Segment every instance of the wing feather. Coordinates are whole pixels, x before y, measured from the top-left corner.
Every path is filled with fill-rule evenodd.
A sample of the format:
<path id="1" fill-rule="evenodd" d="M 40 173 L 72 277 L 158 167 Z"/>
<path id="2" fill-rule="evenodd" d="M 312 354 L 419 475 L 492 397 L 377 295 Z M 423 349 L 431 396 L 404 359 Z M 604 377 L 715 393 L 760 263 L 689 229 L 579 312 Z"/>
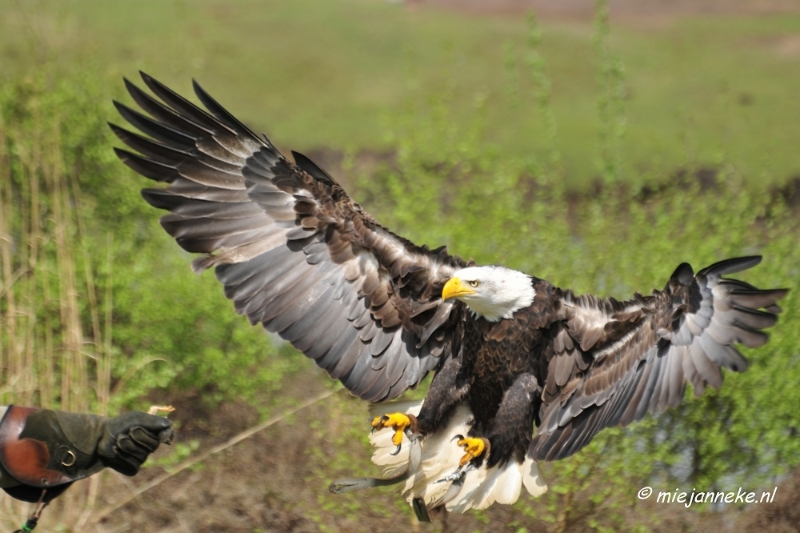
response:
<path id="1" fill-rule="evenodd" d="M 761 346 L 768 336 L 760 330 L 775 325 L 779 308 L 775 303 L 787 293 L 785 289 L 759 290 L 746 283 L 720 277 L 756 266 L 761 257 L 745 257 L 716 263 L 694 275 L 690 266 L 684 263 L 677 268 L 663 291 L 655 291 L 651 297 L 638 296 L 626 302 L 587 296 L 576 297 L 569 291 L 560 292 L 562 319 L 567 325 L 566 330 L 559 329 L 553 336 L 551 347 L 554 353 L 549 362 L 538 431 L 529 449 L 529 455 L 538 460 L 554 460 L 566 457 L 580 450 L 603 428 L 620 424 L 626 425 L 645 416 L 678 404 L 684 396 L 686 382 L 691 383 L 697 395 L 702 394 L 706 386 L 719 387 L 723 382 L 722 367 L 739 373 L 747 368 L 747 361 L 733 345 Z M 577 353 L 591 363 L 579 368 Z M 575 346 L 565 340 L 565 331 Z"/>
<path id="2" fill-rule="evenodd" d="M 110 125 L 116 136 L 133 151 L 115 149 L 121 160 L 144 177 L 169 185 L 163 189 L 147 189 L 141 194 L 153 206 L 171 212 L 162 218 L 162 226 L 187 251 L 206 254 L 192 262 L 197 272 L 213 267 L 236 311 L 288 340 L 358 396 L 371 401 L 388 400 L 417 385 L 429 371 L 437 369 L 450 354 L 451 302 L 440 302 L 441 287 L 454 271 L 466 263 L 442 249 L 421 248 L 384 228 L 351 199 L 330 175 L 302 154 L 294 153 L 294 164 L 285 158 L 266 137 L 258 137 L 194 82 L 195 92 L 206 111 L 142 72 L 142 78 L 153 96 L 125 79 L 127 90 L 144 114 L 116 101 L 119 114 L 143 135 Z"/>

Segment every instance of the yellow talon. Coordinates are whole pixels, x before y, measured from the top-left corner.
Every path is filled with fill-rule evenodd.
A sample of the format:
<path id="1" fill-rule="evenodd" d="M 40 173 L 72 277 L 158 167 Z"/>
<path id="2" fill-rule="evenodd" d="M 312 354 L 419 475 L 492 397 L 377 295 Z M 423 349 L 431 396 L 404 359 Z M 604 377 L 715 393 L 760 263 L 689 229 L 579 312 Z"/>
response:
<path id="1" fill-rule="evenodd" d="M 379 430 L 384 428 L 391 427 L 395 432 L 392 438 L 393 444 L 399 447 L 401 444 L 404 431 L 412 424 L 408 416 L 402 413 L 393 413 L 374 418 L 371 423 L 373 430 Z"/>
<path id="2" fill-rule="evenodd" d="M 463 438 L 458 440 L 457 445 L 463 448 L 466 453 L 459 461 L 459 467 L 462 467 L 472 460 L 484 453 L 486 447 L 484 439 L 480 438 Z"/>

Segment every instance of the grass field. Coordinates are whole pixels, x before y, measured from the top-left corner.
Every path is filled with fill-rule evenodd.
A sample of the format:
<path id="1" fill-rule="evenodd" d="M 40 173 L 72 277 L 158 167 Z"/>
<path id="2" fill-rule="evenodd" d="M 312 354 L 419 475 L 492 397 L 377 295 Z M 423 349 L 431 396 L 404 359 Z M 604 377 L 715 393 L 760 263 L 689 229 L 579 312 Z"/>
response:
<path id="1" fill-rule="evenodd" d="M 255 2 L 173 1 L 118 2 L 1 0 L 0 5 L 0 81 L 25 76 L 33 64 L 51 63 L 58 69 L 82 69 L 107 75 L 109 85 L 142 69 L 186 93 L 192 76 L 257 129 L 268 132 L 280 146 L 304 150 L 319 148 L 391 151 L 394 116 L 411 111 L 426 113 L 434 99 L 451 103 L 453 124 L 464 126 L 477 120 L 476 100 L 485 100 L 486 147 L 511 157 L 542 158 L 551 144 L 533 98 L 527 46 L 528 26 L 524 13 L 489 16 L 425 8 L 410 10 L 400 5 L 374 0 L 307 0 Z M 641 176 L 660 178 L 672 175 L 678 166 L 713 165 L 726 161 L 755 183 L 781 182 L 800 171 L 795 154 L 800 125 L 800 13 L 770 15 L 703 15 L 622 19 L 612 25 L 611 50 L 624 67 L 621 90 L 624 106 L 623 176 L 635 182 Z M 565 177 L 572 186 L 585 183 L 598 175 L 598 65 L 591 20 L 561 18 L 542 20 L 543 36 L 539 50 L 552 83 L 552 107 Z M 101 101 L 96 104 L 108 111 L 111 102 Z"/>

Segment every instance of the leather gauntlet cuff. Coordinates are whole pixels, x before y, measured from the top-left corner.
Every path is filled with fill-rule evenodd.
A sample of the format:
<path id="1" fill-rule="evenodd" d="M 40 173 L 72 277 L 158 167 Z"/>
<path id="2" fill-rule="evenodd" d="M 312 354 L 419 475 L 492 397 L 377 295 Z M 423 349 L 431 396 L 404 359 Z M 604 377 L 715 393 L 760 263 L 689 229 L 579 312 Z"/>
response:
<path id="1" fill-rule="evenodd" d="M 8 407 L 0 425 L 0 464 L 9 475 L 22 485 L 5 489 L 13 497 L 27 501 L 37 502 L 42 494 L 42 489 L 47 489 L 46 501 L 48 501 L 63 492 L 72 482 L 95 473 L 103 468 L 96 455 L 79 450 L 66 436 L 54 411 L 15 406 Z"/>

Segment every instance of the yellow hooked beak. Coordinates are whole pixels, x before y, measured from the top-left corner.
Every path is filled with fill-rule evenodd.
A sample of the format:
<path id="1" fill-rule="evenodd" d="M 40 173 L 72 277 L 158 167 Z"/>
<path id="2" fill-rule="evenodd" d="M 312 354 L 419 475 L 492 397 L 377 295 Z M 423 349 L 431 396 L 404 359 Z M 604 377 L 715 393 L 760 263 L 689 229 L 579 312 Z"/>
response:
<path id="1" fill-rule="evenodd" d="M 442 299 L 445 300 L 467 295 L 475 294 L 476 292 L 468 286 L 462 284 L 460 279 L 457 277 L 453 277 L 446 282 L 442 292 Z"/>

